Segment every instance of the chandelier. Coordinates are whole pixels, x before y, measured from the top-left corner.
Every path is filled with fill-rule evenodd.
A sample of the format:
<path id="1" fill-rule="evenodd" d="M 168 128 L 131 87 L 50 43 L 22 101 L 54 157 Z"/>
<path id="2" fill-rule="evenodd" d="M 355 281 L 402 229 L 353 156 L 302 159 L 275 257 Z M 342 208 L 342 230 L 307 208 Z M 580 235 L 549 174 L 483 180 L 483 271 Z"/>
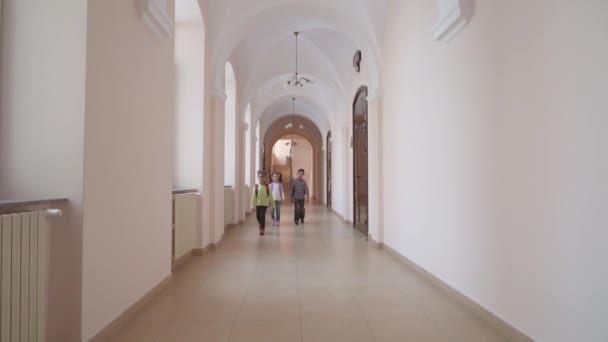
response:
<path id="1" fill-rule="evenodd" d="M 314 84 L 314 81 L 305 77 L 300 77 L 298 70 L 298 40 L 299 32 L 294 32 L 295 40 L 295 74 L 293 75 L 286 81 L 285 86 L 287 88 L 295 88 L 302 87 L 306 84 Z"/>
<path id="2" fill-rule="evenodd" d="M 290 148 L 290 159 L 292 155 L 292 151 L 293 147 L 297 146 L 297 144 L 294 139 L 294 127 L 296 126 L 295 121 L 295 97 L 293 97 L 292 100 L 292 122 L 291 122 L 285 126 L 287 130 L 288 129 L 291 129 L 291 140 L 285 144 L 287 145 L 291 145 Z M 303 125 L 299 124 L 301 125 L 298 125 L 300 129 L 303 129 Z"/>

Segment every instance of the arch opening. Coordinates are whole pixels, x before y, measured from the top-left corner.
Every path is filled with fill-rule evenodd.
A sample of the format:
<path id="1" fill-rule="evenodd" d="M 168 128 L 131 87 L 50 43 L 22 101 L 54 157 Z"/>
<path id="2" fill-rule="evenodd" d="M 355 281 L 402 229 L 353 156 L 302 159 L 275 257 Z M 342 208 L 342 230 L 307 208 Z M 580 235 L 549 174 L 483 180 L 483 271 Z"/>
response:
<path id="1" fill-rule="evenodd" d="M 204 98 L 205 88 L 204 84 L 205 70 L 205 28 L 201 12 L 197 0 L 182 0 L 176 2 L 175 14 L 174 47 L 175 75 L 175 139 L 173 183 L 173 188 L 202 188 L 203 158 L 203 128 Z"/>

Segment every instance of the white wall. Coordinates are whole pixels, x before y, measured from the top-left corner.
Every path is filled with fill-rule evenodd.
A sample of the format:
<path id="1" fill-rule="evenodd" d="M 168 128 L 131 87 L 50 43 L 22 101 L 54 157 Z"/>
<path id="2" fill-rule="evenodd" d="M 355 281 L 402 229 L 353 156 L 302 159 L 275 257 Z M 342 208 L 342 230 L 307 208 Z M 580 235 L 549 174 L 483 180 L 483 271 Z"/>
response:
<path id="1" fill-rule="evenodd" d="M 225 104 L 225 127 L 224 144 L 225 148 L 224 153 L 225 166 L 224 171 L 224 185 L 228 185 L 236 187 L 235 171 L 236 157 L 236 136 L 237 132 L 236 121 L 236 86 L 235 75 L 231 64 L 227 62 L 225 70 L 225 91 L 227 96 Z"/>
<path id="2" fill-rule="evenodd" d="M 173 38 L 159 39 L 140 20 L 132 2 L 120 0 L 89 0 L 85 138 L 83 301 L 83 340 L 88 340 L 171 273 L 171 195 L 174 152 L 175 103 Z"/>
<path id="3" fill-rule="evenodd" d="M 203 23 L 187 22 L 189 23 L 177 23 L 175 30 L 176 93 L 176 106 L 177 110 L 176 123 L 176 135 L 173 186 L 177 188 L 195 188 L 200 189 L 202 185 L 203 135 L 204 90 L 204 47 L 205 33 Z"/>
<path id="4" fill-rule="evenodd" d="M 30 198 L 69 197 L 70 203 L 64 208 L 65 216 L 52 221 L 50 259 L 48 341 L 75 341 L 80 337 L 80 311 L 82 240 L 82 178 L 84 115 L 84 89 L 85 81 L 87 6 L 86 2 L 75 0 L 64 0 L 59 3 L 28 0 L 2 0 L 2 35 L 0 119 L 0 198 Z"/>
<path id="5" fill-rule="evenodd" d="M 475 16 L 471 24 L 449 44 L 432 42 L 431 29 L 438 18 L 435 2 L 415 0 L 394 0 L 389 2 L 384 51 L 384 141 L 385 243 L 400 252 L 531 337 L 540 341 L 600 341 L 608 338 L 605 320 L 608 315 L 608 250 L 604 247 L 608 237 L 608 183 L 604 178 L 608 169 L 608 139 L 604 131 L 608 124 L 608 107 L 605 100 L 608 47 L 604 42 L 608 33 L 608 3 L 602 0 L 570 1 L 478 1 Z"/>

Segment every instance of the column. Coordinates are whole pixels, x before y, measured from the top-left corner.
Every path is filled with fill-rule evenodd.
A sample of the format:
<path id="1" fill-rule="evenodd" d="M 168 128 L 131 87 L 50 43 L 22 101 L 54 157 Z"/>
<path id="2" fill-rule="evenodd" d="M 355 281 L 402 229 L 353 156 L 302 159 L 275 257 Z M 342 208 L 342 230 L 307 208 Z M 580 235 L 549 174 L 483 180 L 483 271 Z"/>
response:
<path id="1" fill-rule="evenodd" d="M 205 113 L 204 156 L 203 179 L 203 221 L 204 241 L 205 245 L 216 243 L 220 241 L 224 232 L 224 120 L 226 95 L 222 88 L 215 87 L 211 87 L 210 110 Z"/>

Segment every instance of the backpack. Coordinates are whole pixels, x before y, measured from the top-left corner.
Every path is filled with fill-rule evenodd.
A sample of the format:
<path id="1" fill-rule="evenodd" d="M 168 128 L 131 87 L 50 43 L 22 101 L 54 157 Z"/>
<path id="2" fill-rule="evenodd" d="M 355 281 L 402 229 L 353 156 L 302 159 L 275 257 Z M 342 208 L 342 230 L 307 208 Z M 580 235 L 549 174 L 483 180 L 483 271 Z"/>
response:
<path id="1" fill-rule="evenodd" d="M 257 198 L 258 194 L 258 189 L 259 185 L 257 183 L 255 186 L 255 195 Z M 271 194 L 270 193 L 269 185 L 267 184 L 265 185 L 267 192 L 267 194 Z"/>

